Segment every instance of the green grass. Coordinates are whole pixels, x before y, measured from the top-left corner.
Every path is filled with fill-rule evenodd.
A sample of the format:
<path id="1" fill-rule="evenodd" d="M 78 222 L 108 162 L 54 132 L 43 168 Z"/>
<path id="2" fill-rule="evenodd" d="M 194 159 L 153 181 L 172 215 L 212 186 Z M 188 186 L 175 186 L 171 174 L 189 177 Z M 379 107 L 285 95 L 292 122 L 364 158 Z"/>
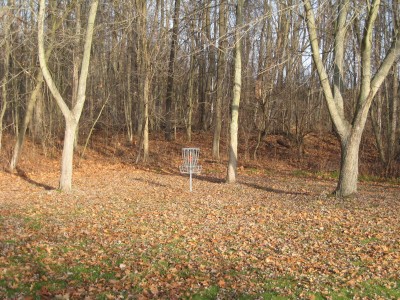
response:
<path id="1" fill-rule="evenodd" d="M 214 285 L 202 291 L 191 296 L 189 299 L 196 300 L 210 300 L 217 299 L 217 298 L 219 291 L 219 287 Z"/>
<path id="2" fill-rule="evenodd" d="M 25 224 L 28 228 L 32 230 L 39 231 L 43 226 L 42 221 L 38 218 L 29 217 L 25 217 L 24 220 Z"/>
<path id="3" fill-rule="evenodd" d="M 329 298 L 338 300 L 343 299 L 363 298 L 372 299 L 380 298 L 387 299 L 400 299 L 400 280 L 394 280 L 377 281 L 371 280 L 359 283 L 353 287 L 342 287 L 331 288 L 336 285 L 332 281 L 332 286 L 326 286 L 323 293 L 318 291 L 310 291 L 301 285 L 294 277 L 285 276 L 268 280 L 264 282 L 264 291 L 257 294 L 238 293 L 228 287 L 223 289 L 219 288 L 217 285 L 213 285 L 203 290 L 198 291 L 187 297 L 187 299 L 201 300 L 222 299 L 226 299 L 233 297 L 236 299 L 256 299 L 277 300 L 307 298 L 312 298 L 316 300 Z M 82 264 L 78 264 L 73 266 L 49 266 L 56 274 L 56 276 L 49 276 L 45 268 L 38 269 L 39 277 L 33 284 L 18 282 L 16 277 L 10 273 L 6 278 L 0 279 L 0 294 L 10 298 L 20 295 L 29 295 L 36 299 L 40 299 L 38 292 L 44 287 L 51 292 L 56 292 L 64 289 L 71 285 L 77 287 L 89 283 L 97 282 L 102 279 L 107 280 L 115 279 L 115 273 L 107 271 L 104 273 L 100 265 L 88 266 Z M 165 261 L 158 263 L 157 268 L 168 269 L 168 263 Z M 181 277 L 189 277 L 193 275 L 189 269 L 185 269 Z M 104 299 L 108 294 L 99 294 L 96 299 Z M 131 292 L 140 293 L 141 289 L 135 289 L 133 284 Z M 62 277 L 63 273 L 65 279 L 57 279 L 58 276 Z"/>
<path id="4" fill-rule="evenodd" d="M 4 295 L 9 298 L 13 298 L 19 295 L 33 296 L 33 299 L 41 299 L 38 293 L 42 288 L 46 288 L 49 292 L 53 292 L 58 291 L 64 289 L 68 287 L 68 283 L 64 280 L 51 278 L 44 280 L 37 280 L 32 283 L 27 282 L 23 282 L 19 280 L 17 275 L 8 274 L 7 278 L 0 280 L 0 295 Z M 38 272 L 41 273 L 40 277 L 46 273 L 41 270 Z"/>
<path id="5" fill-rule="evenodd" d="M 338 180 L 340 175 L 338 170 L 333 170 L 335 171 L 325 172 L 316 172 L 315 175 L 320 178 L 327 179 L 331 179 Z"/>
<path id="6" fill-rule="evenodd" d="M 360 241 L 361 245 L 365 245 L 370 243 L 374 243 L 379 241 L 379 239 L 375 237 L 371 237 L 373 238 L 367 238 Z"/>
<path id="7" fill-rule="evenodd" d="M 360 288 L 361 290 L 361 296 L 373 299 L 372 298 L 382 297 L 386 299 L 399 299 L 400 297 L 400 280 L 396 280 L 398 281 L 387 282 L 389 283 L 383 284 L 378 282 L 370 281 L 369 281 L 362 283 Z"/>
<path id="8" fill-rule="evenodd" d="M 88 266 L 81 264 L 70 267 L 64 266 L 65 272 L 69 275 L 68 279 L 82 284 L 85 282 L 95 282 L 101 279 L 111 280 L 116 278 L 115 272 L 103 272 L 101 266 L 96 265 L 92 266 Z"/>
<path id="9" fill-rule="evenodd" d="M 293 176 L 300 177 L 306 177 L 310 176 L 309 172 L 303 170 L 297 169 L 299 170 L 294 170 L 292 173 Z"/>
<path id="10" fill-rule="evenodd" d="M 399 185 L 400 183 L 400 178 L 387 178 L 379 176 L 373 175 L 363 174 L 359 176 L 359 180 L 363 182 L 382 182 L 391 184 L 395 185 Z"/>
<path id="11" fill-rule="evenodd" d="M 237 294 L 234 290 L 226 289 L 222 290 L 218 286 L 214 285 L 192 295 L 188 299 L 202 300 L 223 299 L 241 299 L 245 300 L 249 299 L 280 300 L 309 299 L 321 300 L 325 299 L 348 300 L 355 298 L 359 298 L 374 299 L 378 298 L 387 299 L 400 299 L 400 281 L 392 281 L 384 283 L 375 281 L 369 281 L 363 282 L 355 287 L 345 287 L 332 289 L 331 287 L 326 287 L 324 292 L 316 292 L 305 290 L 298 283 L 295 279 L 289 276 L 269 280 L 265 282 L 265 291 L 257 294 Z"/>

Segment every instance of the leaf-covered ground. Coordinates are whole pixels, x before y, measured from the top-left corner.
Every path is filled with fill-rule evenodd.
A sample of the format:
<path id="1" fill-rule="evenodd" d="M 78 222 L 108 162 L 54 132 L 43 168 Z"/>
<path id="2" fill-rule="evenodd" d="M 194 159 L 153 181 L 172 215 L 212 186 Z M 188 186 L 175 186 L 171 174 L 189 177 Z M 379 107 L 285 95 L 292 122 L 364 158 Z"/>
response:
<path id="1" fill-rule="evenodd" d="M 72 193 L 57 192 L 60 148 L 39 148 L 28 140 L 16 175 L 0 171 L 0 299 L 353 299 L 400 299 L 400 184 L 361 182 L 358 196 L 340 200 L 329 195 L 335 189 L 340 147 L 333 135 L 307 135 L 304 156 L 299 160 L 296 148 L 278 141 L 285 137 L 269 136 L 261 146 L 258 161 L 243 159 L 246 143 L 240 143 L 240 151 L 238 185 L 223 184 L 226 168 L 226 157 L 219 163 L 211 159 L 212 136 L 196 132 L 190 145 L 200 147 L 203 173 L 193 181 L 194 190 L 190 194 L 188 176 L 179 175 L 180 149 L 188 145 L 180 135 L 175 142 L 167 142 L 155 135 L 151 142 L 151 162 L 135 165 L 136 146 L 123 143 L 123 137 L 95 135 L 82 160 L 82 148 L 76 153 Z M 360 175 L 376 174 L 376 154 L 370 144 L 364 142 L 360 155 Z M 3 150 L 0 154 L 1 167 L 7 168 L 13 139 L 6 136 Z M 224 138 L 220 149 L 227 149 Z"/>
<path id="2" fill-rule="evenodd" d="M 329 195 L 335 186 L 335 180 L 323 180 L 298 174 L 242 168 L 237 185 L 222 184 L 223 173 L 211 170 L 193 180 L 194 191 L 190 194 L 188 177 L 161 169 L 141 170 L 126 164 L 102 164 L 95 161 L 87 161 L 74 172 L 74 192 L 62 193 L 56 190 L 58 175 L 56 162 L 45 171 L 32 169 L 26 174 L 14 175 L 2 172 L 0 178 L 0 298 L 21 299 L 147 299 L 151 298 L 174 299 L 325 299 L 363 298 L 368 299 L 400 299 L 400 186 L 380 183 L 361 183 L 357 197 L 339 200 Z"/>

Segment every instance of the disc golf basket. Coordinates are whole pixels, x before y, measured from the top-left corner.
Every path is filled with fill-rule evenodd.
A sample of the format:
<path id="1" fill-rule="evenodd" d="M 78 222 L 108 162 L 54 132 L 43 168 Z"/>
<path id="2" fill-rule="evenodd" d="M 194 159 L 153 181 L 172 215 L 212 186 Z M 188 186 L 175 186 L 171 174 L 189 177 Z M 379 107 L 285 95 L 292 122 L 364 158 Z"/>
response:
<path id="1" fill-rule="evenodd" d="M 199 156 L 200 150 L 199 148 L 183 148 L 182 151 L 183 164 L 180 167 L 180 172 L 183 174 L 189 174 L 190 176 L 190 192 L 192 192 L 192 174 L 199 174 L 201 171 L 201 166 L 198 165 Z"/>

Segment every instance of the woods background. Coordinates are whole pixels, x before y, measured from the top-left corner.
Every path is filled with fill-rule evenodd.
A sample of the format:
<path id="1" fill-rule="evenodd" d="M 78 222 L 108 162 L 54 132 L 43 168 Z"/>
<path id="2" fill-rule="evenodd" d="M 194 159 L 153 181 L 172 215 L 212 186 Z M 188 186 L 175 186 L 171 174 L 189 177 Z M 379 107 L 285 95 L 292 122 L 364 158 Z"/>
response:
<path id="1" fill-rule="evenodd" d="M 164 0 L 148 1 L 134 0 L 129 1 L 99 1 L 92 44 L 86 98 L 76 135 L 76 144 L 84 145 L 92 134 L 101 134 L 106 144 L 107 137 L 123 134 L 127 141 L 135 145 L 137 161 L 149 159 L 149 134 L 164 132 L 166 140 L 173 140 L 177 132 L 184 131 L 189 142 L 193 131 L 204 131 L 213 135 L 213 159 L 220 160 L 220 140 L 228 136 L 233 88 L 236 17 L 236 0 Z M 242 72 L 241 99 L 239 118 L 239 138 L 245 150 L 243 154 L 245 159 L 257 159 L 259 146 L 269 134 L 283 135 L 296 147 L 299 158 L 303 155 L 304 138 L 311 133 L 322 135 L 334 131 L 314 64 L 306 25 L 303 1 L 253 0 L 243 2 L 243 22 L 240 27 Z M 2 0 L 0 11 L 0 36 L 1 50 L 0 71 L 1 86 L 0 141 L 5 132 L 14 137 L 15 145 L 9 157 L 12 170 L 16 166 L 26 134 L 44 148 L 53 147 L 62 141 L 65 125 L 63 116 L 44 81 L 38 58 L 38 1 Z M 77 100 L 81 62 L 91 0 L 56 1 L 50 0 L 46 5 L 44 28 L 45 38 L 45 55 L 53 78 L 68 106 L 73 107 Z M 373 139 L 380 162 L 379 175 L 399 176 L 398 160 L 399 156 L 399 65 L 396 61 L 373 101 L 363 138 Z M 341 91 L 348 119 L 356 111 L 362 76 L 361 54 L 363 32 L 372 3 L 380 1 L 349 1 L 346 28 L 346 37 Z M 340 1 L 328 0 L 312 1 L 319 38 L 320 54 L 332 82 L 335 76 L 334 49 Z M 371 72 L 375 73 L 397 33 L 400 14 L 398 1 L 381 0 L 372 36 Z"/>

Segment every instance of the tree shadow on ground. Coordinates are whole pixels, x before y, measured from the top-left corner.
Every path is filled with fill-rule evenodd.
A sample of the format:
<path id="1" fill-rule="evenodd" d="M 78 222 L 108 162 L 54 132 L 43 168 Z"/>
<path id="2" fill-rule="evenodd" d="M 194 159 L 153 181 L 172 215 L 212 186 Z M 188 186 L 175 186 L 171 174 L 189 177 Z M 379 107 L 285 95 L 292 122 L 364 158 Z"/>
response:
<path id="1" fill-rule="evenodd" d="M 149 180 L 141 178 L 132 178 L 132 180 L 141 182 L 160 187 L 168 187 L 164 184 L 160 183 L 153 180 Z"/>
<path id="2" fill-rule="evenodd" d="M 307 196 L 305 195 L 310 195 L 310 193 L 304 192 L 287 191 L 273 188 L 250 182 L 242 181 L 240 183 L 249 187 L 250 187 L 272 193 L 290 195 L 302 195 Z"/>
<path id="3" fill-rule="evenodd" d="M 310 195 L 310 194 L 306 192 L 302 192 L 288 191 L 277 189 L 266 186 L 252 182 L 251 182 L 244 180 L 240 180 L 240 178 L 237 182 L 238 184 L 242 184 L 255 189 L 263 190 L 267 192 L 279 194 L 294 195 Z M 226 182 L 226 178 L 220 178 L 211 176 L 201 175 L 197 175 L 193 174 L 194 179 L 208 182 L 221 184 Z"/>
<path id="4" fill-rule="evenodd" d="M 25 171 L 20 168 L 17 167 L 16 170 L 17 171 L 16 174 L 18 176 L 27 182 L 34 185 L 38 187 L 40 187 L 46 190 L 55 190 L 57 189 L 53 187 L 46 184 L 41 183 L 36 181 L 32 179 L 27 175 Z"/>
<path id="5" fill-rule="evenodd" d="M 193 174 L 193 178 L 202 181 L 204 181 L 212 183 L 225 183 L 225 178 L 221 178 L 210 176 L 203 175 L 199 175 Z M 188 176 L 189 178 L 189 174 L 182 174 L 182 176 Z"/>

